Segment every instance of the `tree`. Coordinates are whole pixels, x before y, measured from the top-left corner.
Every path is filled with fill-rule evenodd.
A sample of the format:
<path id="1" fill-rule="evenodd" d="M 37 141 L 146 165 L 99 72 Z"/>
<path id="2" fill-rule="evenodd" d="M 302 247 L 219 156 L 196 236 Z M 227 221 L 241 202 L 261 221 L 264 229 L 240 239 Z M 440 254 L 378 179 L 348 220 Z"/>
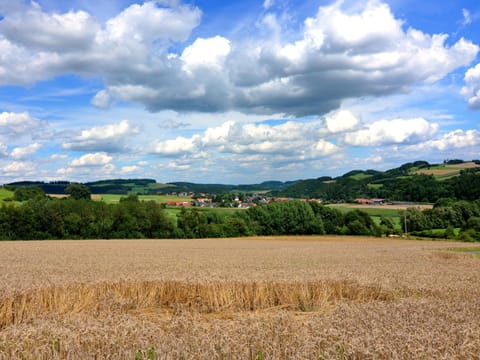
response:
<path id="1" fill-rule="evenodd" d="M 91 192 L 89 188 L 85 185 L 81 184 L 71 184 L 66 187 L 65 192 L 70 195 L 70 197 L 76 200 L 85 199 L 91 200 Z"/>
<path id="2" fill-rule="evenodd" d="M 43 198 L 46 196 L 44 191 L 40 187 L 36 186 L 21 186 L 17 188 L 16 188 L 14 192 L 14 200 L 19 202 L 36 199 L 39 198 Z"/>

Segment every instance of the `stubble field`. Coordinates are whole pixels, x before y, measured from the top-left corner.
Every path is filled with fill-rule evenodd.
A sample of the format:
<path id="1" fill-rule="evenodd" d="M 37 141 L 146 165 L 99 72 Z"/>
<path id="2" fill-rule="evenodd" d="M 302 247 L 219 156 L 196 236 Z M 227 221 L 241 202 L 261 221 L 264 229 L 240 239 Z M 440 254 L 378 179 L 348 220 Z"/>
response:
<path id="1" fill-rule="evenodd" d="M 451 252 L 450 248 L 466 246 L 459 243 L 342 237 L 279 237 L 260 238 L 199 240 L 125 240 L 89 241 L 0 242 L 0 359 L 77 359 L 81 358 L 114 359 L 348 359 L 436 358 L 453 359 L 479 359 L 480 352 L 480 260 L 462 252 Z"/>

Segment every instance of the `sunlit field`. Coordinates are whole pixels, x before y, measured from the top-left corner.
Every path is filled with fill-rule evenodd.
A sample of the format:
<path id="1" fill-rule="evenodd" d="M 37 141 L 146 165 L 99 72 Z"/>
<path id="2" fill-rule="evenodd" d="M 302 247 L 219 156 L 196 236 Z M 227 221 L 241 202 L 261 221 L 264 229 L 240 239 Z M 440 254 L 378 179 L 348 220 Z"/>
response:
<path id="1" fill-rule="evenodd" d="M 338 359 L 348 358 L 375 359 L 410 358 L 478 359 L 480 355 L 480 260 L 475 254 L 480 246 L 461 243 L 344 237 L 278 237 L 231 239 L 0 242 L 0 359 L 78 359 L 82 358 L 143 359 Z"/>

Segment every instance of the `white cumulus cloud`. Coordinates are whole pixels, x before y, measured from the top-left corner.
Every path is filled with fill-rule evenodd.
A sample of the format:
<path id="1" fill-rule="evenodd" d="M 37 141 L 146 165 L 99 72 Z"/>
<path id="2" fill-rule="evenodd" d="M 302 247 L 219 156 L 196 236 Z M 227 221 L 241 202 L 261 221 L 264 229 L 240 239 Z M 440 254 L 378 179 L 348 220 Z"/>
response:
<path id="1" fill-rule="evenodd" d="M 212 38 L 206 39 L 200 38 L 196 39 L 194 43 L 186 48 L 184 50 L 180 58 L 184 62 L 183 69 L 190 73 L 197 68 L 207 68 L 213 70 L 221 71 L 223 67 L 225 59 L 230 53 L 231 49 L 229 40 L 221 36 L 217 36 Z"/>
<path id="2" fill-rule="evenodd" d="M 467 98 L 468 104 L 470 108 L 476 110 L 480 109 L 480 63 L 473 67 L 468 69 L 464 77 L 465 85 L 461 90 L 462 95 Z"/>
<path id="3" fill-rule="evenodd" d="M 466 39 L 448 42 L 446 34 L 429 34 L 413 28 L 406 29 L 402 21 L 395 17 L 388 5 L 378 0 L 370 0 L 352 7 L 341 1 L 318 8 L 317 13 L 306 19 L 296 41 L 291 40 L 293 31 L 283 19 L 275 19 L 275 31 L 270 31 L 273 19 L 259 23 L 272 33 L 271 38 L 256 38 L 247 34 L 240 40 L 219 35 L 207 38 L 191 38 L 192 30 L 199 25 L 202 13 L 198 8 L 178 2 L 161 3 L 154 1 L 131 5 L 103 24 L 86 12 L 48 13 L 34 3 L 4 13 L 0 29 L 0 84 L 27 84 L 65 74 L 100 77 L 106 86 L 91 99 L 94 106 L 105 107 L 116 99 L 143 104 L 150 111 L 173 110 L 179 111 L 224 112 L 232 110 L 254 114 L 322 115 L 338 108 L 344 100 L 366 96 L 384 96 L 405 91 L 416 84 L 437 81 L 456 69 L 470 64 L 478 54 L 479 47 Z M 265 1 L 265 7 L 271 6 L 272 1 Z"/>
<path id="4" fill-rule="evenodd" d="M 86 151 L 120 151 L 124 150 L 125 142 L 129 137 L 133 136 L 139 132 L 138 128 L 132 126 L 128 120 L 123 120 L 118 123 L 102 126 L 94 127 L 90 129 L 82 130 L 80 134 L 69 142 L 64 143 L 62 147 L 69 150 Z"/>
<path id="5" fill-rule="evenodd" d="M 29 162 L 14 161 L 14 162 L 9 163 L 0 169 L 4 176 L 11 177 L 22 177 L 34 175 L 36 171 L 36 167 L 33 163 Z"/>
<path id="6" fill-rule="evenodd" d="M 129 173 L 135 172 L 140 170 L 141 168 L 139 166 L 135 165 L 130 165 L 132 166 L 123 166 L 120 171 L 124 174 Z"/>
<path id="7" fill-rule="evenodd" d="M 113 159 L 114 158 L 106 153 L 101 152 L 97 153 L 92 153 L 86 154 L 74 160 L 69 164 L 73 167 L 81 167 L 102 166 L 110 164 Z"/>
<path id="8" fill-rule="evenodd" d="M 190 153 L 190 154 L 198 152 L 198 148 L 197 144 L 199 137 L 197 135 L 190 138 L 181 137 L 181 136 L 174 139 L 159 142 L 156 144 L 154 152 L 165 156 L 169 156 Z"/>
<path id="9" fill-rule="evenodd" d="M 439 126 L 435 123 L 430 123 L 422 118 L 415 118 L 411 119 L 379 120 L 368 125 L 363 129 L 345 134 L 343 140 L 345 144 L 355 146 L 374 146 L 392 144 L 404 144 L 414 142 L 420 142 L 430 138 L 437 133 Z"/>
<path id="10" fill-rule="evenodd" d="M 13 149 L 10 155 L 12 158 L 19 159 L 26 157 L 35 153 L 41 148 L 42 148 L 42 145 L 38 143 L 34 143 L 24 147 L 18 147 L 14 149 Z"/>
<path id="11" fill-rule="evenodd" d="M 480 146 L 480 131 L 476 130 L 463 130 L 459 129 L 447 133 L 437 139 L 434 139 L 418 145 L 417 149 L 430 149 L 442 151 L 446 151 L 450 149 L 457 149 L 462 148 Z"/>
<path id="12" fill-rule="evenodd" d="M 351 112 L 347 110 L 340 110 L 334 112 L 330 114 L 325 117 L 325 121 L 327 130 L 331 133 L 338 133 L 347 131 L 352 130 L 359 124 L 358 118 Z"/>
<path id="13" fill-rule="evenodd" d="M 21 135 L 29 132 L 42 126 L 41 121 L 37 119 L 32 117 L 28 112 L 18 113 L 8 112 L 0 113 L 0 133 L 6 134 L 10 134 Z"/>
<path id="14" fill-rule="evenodd" d="M 191 155 L 206 152 L 210 153 L 248 156 L 258 154 L 279 156 L 285 159 L 310 159 L 325 156 L 341 150 L 338 146 L 325 139 L 321 138 L 321 122 L 306 123 L 298 121 L 289 121 L 274 125 L 264 124 L 242 124 L 231 121 L 227 121 L 219 126 L 206 129 L 203 133 L 195 134 L 189 138 L 179 137 L 157 143 L 155 153 L 166 156 L 186 154 Z"/>

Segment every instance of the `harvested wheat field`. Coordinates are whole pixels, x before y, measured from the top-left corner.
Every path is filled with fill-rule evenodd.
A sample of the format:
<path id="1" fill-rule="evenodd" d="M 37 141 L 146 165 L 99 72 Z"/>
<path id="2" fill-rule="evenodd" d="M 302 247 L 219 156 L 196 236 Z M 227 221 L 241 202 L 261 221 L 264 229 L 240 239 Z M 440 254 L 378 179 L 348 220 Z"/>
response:
<path id="1" fill-rule="evenodd" d="M 467 254 L 449 251 L 452 247 L 466 247 L 459 243 L 342 237 L 280 237 L 263 238 L 196 240 L 147 240 L 0 242 L 0 359 L 341 359 L 393 359 L 397 358 L 480 359 L 480 260 Z"/>

